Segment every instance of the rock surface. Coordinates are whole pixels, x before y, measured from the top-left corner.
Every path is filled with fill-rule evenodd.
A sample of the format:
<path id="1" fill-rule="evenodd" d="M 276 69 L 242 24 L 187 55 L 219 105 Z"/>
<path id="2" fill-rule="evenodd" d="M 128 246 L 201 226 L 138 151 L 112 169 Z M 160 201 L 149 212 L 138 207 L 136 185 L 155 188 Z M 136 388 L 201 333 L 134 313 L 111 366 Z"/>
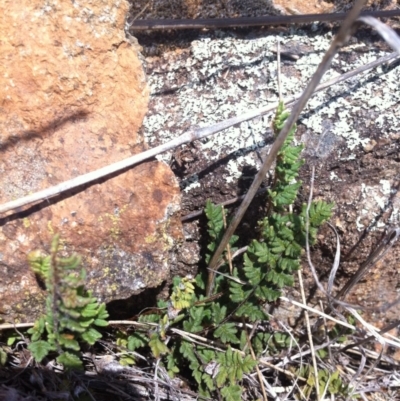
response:
<path id="1" fill-rule="evenodd" d="M 111 0 L 70 2 L 61 1 L 49 2 L 25 0 L 18 2 L 6 0 L 0 3 L 0 31 L 2 35 L 0 45 L 0 94 L 2 101 L 0 109 L 0 202 L 5 203 L 123 159 L 147 148 L 143 140 L 137 133 L 147 109 L 149 92 L 135 40 L 125 40 L 124 26 L 128 8 L 128 2 Z M 48 249 L 53 233 L 60 232 L 65 253 L 78 252 L 88 272 L 88 287 L 103 301 L 127 298 L 145 288 L 158 286 L 169 277 L 170 253 L 181 236 L 179 223 L 174 220 L 180 201 L 179 188 L 169 166 L 154 160 L 103 181 L 41 203 L 11 216 L 1 216 L 0 243 L 0 304 L 6 321 L 33 320 L 42 309 L 44 294 L 27 264 L 26 254 L 35 249 Z"/>

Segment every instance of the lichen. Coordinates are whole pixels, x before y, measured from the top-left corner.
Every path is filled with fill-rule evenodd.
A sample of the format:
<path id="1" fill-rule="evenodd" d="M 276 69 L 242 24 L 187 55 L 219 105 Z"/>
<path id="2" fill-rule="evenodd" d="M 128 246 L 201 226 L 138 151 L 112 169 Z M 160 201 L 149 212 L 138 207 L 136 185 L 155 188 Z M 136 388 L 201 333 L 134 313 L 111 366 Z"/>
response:
<path id="1" fill-rule="evenodd" d="M 208 34 L 192 42 L 190 52 L 165 54 L 161 60 L 148 60 L 148 76 L 152 94 L 150 110 L 145 119 L 143 129 L 150 146 L 166 142 L 184 132 L 188 126 L 207 126 L 255 108 L 278 103 L 276 54 L 274 50 L 279 38 L 283 51 L 300 50 L 296 61 L 283 60 L 282 65 L 281 92 L 284 97 L 298 94 L 314 73 L 333 37 L 332 33 L 314 34 L 300 30 L 292 29 L 285 33 L 248 39 L 241 39 L 227 33 Z M 328 90 L 313 97 L 301 116 L 300 121 L 308 130 L 319 134 L 323 132 L 322 121 L 329 119 L 332 124 L 332 132 L 344 139 L 347 149 L 354 152 L 361 147 L 366 146 L 370 140 L 368 132 L 375 127 L 383 136 L 390 137 L 400 128 L 399 113 L 395 106 L 400 100 L 400 93 L 397 89 L 400 66 L 387 73 L 381 68 L 363 74 L 344 83 L 337 84 Z M 271 114 L 229 129 L 202 141 L 199 154 L 209 164 L 231 154 L 235 155 L 226 165 L 226 183 L 236 182 L 244 166 L 259 166 L 258 150 L 272 140 L 270 129 Z M 334 60 L 332 67 L 325 75 L 324 81 L 383 56 L 384 52 L 356 40 L 343 49 L 342 53 Z M 187 193 L 204 185 L 193 176 L 181 183 L 182 189 Z M 365 119 L 365 126 L 359 114 L 363 109 L 379 113 L 377 118 Z M 167 152 L 158 158 L 169 162 L 172 154 Z M 347 159 L 356 155 L 347 153 Z M 346 57 L 349 53 L 355 57 Z"/>

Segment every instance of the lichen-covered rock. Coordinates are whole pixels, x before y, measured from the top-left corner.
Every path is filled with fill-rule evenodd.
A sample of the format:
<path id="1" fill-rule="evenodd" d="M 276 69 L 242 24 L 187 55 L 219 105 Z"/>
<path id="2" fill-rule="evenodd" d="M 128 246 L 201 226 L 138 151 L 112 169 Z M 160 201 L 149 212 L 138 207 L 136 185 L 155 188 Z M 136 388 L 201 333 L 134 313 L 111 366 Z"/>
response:
<path id="1" fill-rule="evenodd" d="M 317 94 L 310 99 L 298 122 L 297 140 L 304 142 L 306 163 L 301 171 L 302 189 L 297 207 L 308 199 L 310 176 L 310 163 L 316 163 L 314 198 L 336 203 L 332 220 L 341 238 L 342 261 L 336 283 L 340 287 L 359 267 L 378 243 L 384 229 L 400 221 L 399 178 L 400 123 L 398 79 L 400 71 L 398 63 L 365 73 Z M 278 99 L 276 44 L 279 38 L 281 45 L 281 80 L 280 89 L 284 99 L 300 93 L 314 73 L 333 37 L 332 32 L 322 29 L 316 33 L 306 28 L 274 34 L 255 30 L 251 35 L 243 37 L 227 32 L 207 33 L 192 41 L 189 49 L 165 52 L 161 57 L 147 57 L 147 71 L 150 87 L 153 93 L 143 127 L 150 143 L 155 146 L 180 134 L 190 126 L 207 126 L 261 107 L 277 105 Z M 196 147 L 189 145 L 173 152 L 175 167 L 181 178 L 183 210 L 187 212 L 202 208 L 207 198 L 219 203 L 242 194 L 251 183 L 255 172 L 259 169 L 264 145 L 268 149 L 274 139 L 270 128 L 274 111 L 266 115 L 230 128 L 199 143 Z M 394 302 L 399 295 L 400 277 L 397 260 L 400 254 L 400 242 L 385 257 L 383 270 L 378 265 L 348 297 L 349 302 L 369 308 L 388 302 Z M 323 80 L 328 80 L 386 55 L 389 49 L 372 36 L 353 37 L 333 63 Z M 320 233 L 318 250 L 311 255 L 322 277 L 328 277 L 336 249 L 336 242 L 329 227 L 324 227 Z M 257 203 L 248 210 L 240 235 L 246 239 L 256 235 L 248 219 L 257 214 Z M 184 267 L 193 259 L 193 239 L 188 237 L 189 247 L 180 253 L 192 255 L 181 260 Z M 396 305 L 379 318 L 383 320 L 397 318 L 400 306 Z M 304 264 L 307 289 L 315 288 L 308 266 Z"/>
<path id="2" fill-rule="evenodd" d="M 124 28 L 128 5 L 125 0 L 108 0 L 71 2 L 61 1 L 45 2 L 37 0 L 6 1 L 0 3 L 0 60 L 0 151 L 0 203 L 10 201 L 123 159 L 146 148 L 143 139 L 137 133 L 147 109 L 149 93 L 136 45 L 125 39 Z M 32 249 L 48 249 L 53 233 L 60 232 L 64 252 L 79 252 L 88 271 L 88 287 L 103 301 L 125 298 L 139 292 L 144 288 L 158 286 L 168 277 L 170 252 L 180 237 L 180 227 L 174 216 L 179 208 L 179 190 L 175 178 L 167 165 L 154 161 L 69 193 L 39 204 L 13 215 L 0 216 L 0 303 L 6 321 L 33 319 L 43 306 L 43 293 L 28 266 L 26 256 Z"/>

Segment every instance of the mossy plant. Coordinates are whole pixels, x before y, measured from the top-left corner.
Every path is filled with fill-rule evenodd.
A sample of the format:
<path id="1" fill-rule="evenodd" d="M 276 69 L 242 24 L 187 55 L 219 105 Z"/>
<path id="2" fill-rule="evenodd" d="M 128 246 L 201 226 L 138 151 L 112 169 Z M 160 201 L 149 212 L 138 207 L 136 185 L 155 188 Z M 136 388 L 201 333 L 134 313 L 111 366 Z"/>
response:
<path id="1" fill-rule="evenodd" d="M 46 299 L 46 313 L 37 320 L 32 328 L 27 331 L 31 336 L 31 342 L 28 347 L 35 359 L 40 362 L 52 351 L 58 352 L 57 361 L 67 368 L 82 368 L 82 362 L 79 356 L 81 342 L 93 345 L 102 335 L 93 327 L 97 326 L 102 327 L 107 326 L 108 314 L 104 304 L 99 304 L 91 292 L 85 289 L 86 272 L 84 268 L 79 269 L 80 259 L 76 254 L 66 258 L 58 257 L 59 249 L 59 236 L 55 235 L 52 241 L 50 255 L 44 255 L 39 251 L 33 251 L 28 256 L 28 261 L 33 271 L 44 281 L 48 295 Z"/>

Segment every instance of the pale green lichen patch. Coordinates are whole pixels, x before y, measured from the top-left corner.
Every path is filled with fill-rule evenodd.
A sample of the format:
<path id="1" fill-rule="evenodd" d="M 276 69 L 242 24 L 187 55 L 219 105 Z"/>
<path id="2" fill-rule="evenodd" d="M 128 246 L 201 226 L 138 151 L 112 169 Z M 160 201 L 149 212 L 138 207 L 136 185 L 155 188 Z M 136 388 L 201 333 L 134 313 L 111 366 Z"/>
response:
<path id="1" fill-rule="evenodd" d="M 161 59 L 148 59 L 149 83 L 153 94 L 149 112 L 144 122 L 144 132 L 150 146 L 166 142 L 184 132 L 191 126 L 207 126 L 258 107 L 277 104 L 278 98 L 276 54 L 274 50 L 278 39 L 282 45 L 282 65 L 281 92 L 284 97 L 299 94 L 314 73 L 333 37 L 331 32 L 319 34 L 293 29 L 284 34 L 261 37 L 241 38 L 221 32 L 192 41 L 190 51 L 165 54 Z M 302 114 L 299 122 L 309 131 L 319 134 L 323 133 L 323 121 L 330 121 L 331 132 L 344 139 L 342 157 L 348 160 L 356 158 L 355 153 L 366 146 L 370 140 L 371 133 L 390 138 L 400 127 L 400 114 L 397 105 L 400 100 L 400 93 L 397 89 L 400 66 L 385 73 L 385 67 L 359 75 L 344 83 L 337 84 L 313 97 Z M 273 140 L 270 128 L 271 114 L 226 130 L 202 141 L 197 153 L 203 164 L 199 163 L 203 168 L 218 160 L 233 155 L 225 164 L 224 181 L 231 186 L 242 174 L 244 166 L 258 167 L 260 162 L 258 151 Z M 387 54 L 372 45 L 355 38 L 334 60 L 332 67 L 324 76 L 323 82 Z M 200 191 L 207 184 L 196 176 L 184 177 L 181 187 L 185 192 Z M 284 57 L 285 52 L 298 55 L 297 61 Z M 158 157 L 168 162 L 171 160 L 171 153 Z"/>
<path id="2" fill-rule="evenodd" d="M 356 222 L 357 228 L 360 232 L 361 231 L 369 227 L 373 227 L 376 219 L 376 228 L 384 227 L 386 224 L 379 219 L 381 213 L 385 211 L 389 205 L 391 192 L 391 184 L 389 180 L 381 179 L 378 185 L 367 185 L 363 183 L 361 185 L 361 198 L 357 205 L 358 209 L 358 214 Z"/>
<path id="3" fill-rule="evenodd" d="M 98 251 L 96 257 L 101 265 L 106 267 L 92 272 L 88 274 L 88 286 L 94 289 L 95 296 L 101 296 L 103 301 L 108 301 L 114 299 L 120 299 L 127 298 L 145 288 L 153 288 L 161 284 L 166 278 L 169 272 L 168 261 L 161 260 L 158 256 L 145 251 L 132 254 L 114 246 L 109 249 L 105 248 Z M 139 271 L 136 266 L 142 266 Z"/>

